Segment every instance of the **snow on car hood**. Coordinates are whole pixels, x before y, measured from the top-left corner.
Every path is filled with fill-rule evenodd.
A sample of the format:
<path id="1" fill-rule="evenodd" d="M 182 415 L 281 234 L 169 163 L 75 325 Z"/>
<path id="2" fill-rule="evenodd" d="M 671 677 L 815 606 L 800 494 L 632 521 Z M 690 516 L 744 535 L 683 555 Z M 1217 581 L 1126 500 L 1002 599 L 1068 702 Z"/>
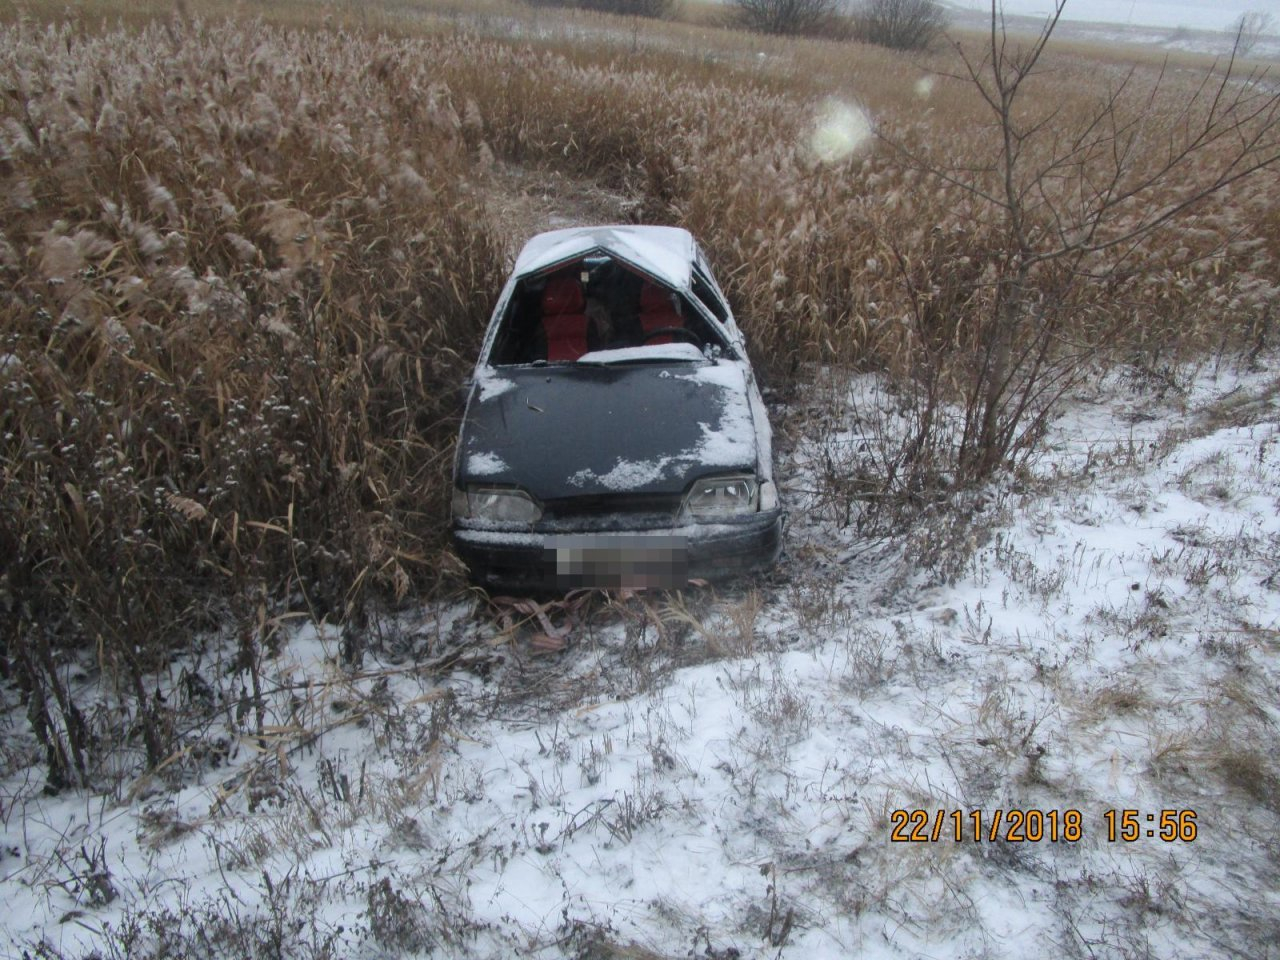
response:
<path id="1" fill-rule="evenodd" d="M 700 361 L 706 358 L 699 348 L 689 343 L 674 342 L 667 344 L 652 344 L 639 346 L 598 350 L 589 352 L 578 358 L 577 362 L 584 364 L 596 363 L 601 364 L 610 364 L 660 361 L 665 360 L 690 361 Z"/>
<path id="2" fill-rule="evenodd" d="M 606 252 L 678 290 L 686 291 L 690 288 L 695 246 L 692 235 L 682 228 L 655 226 L 612 225 L 563 229 L 540 234 L 529 241 L 518 256 L 512 276 L 519 277 L 541 272 L 562 263 L 576 259 L 597 250 Z"/>
<path id="3" fill-rule="evenodd" d="M 473 389 L 461 436 L 459 481 L 518 485 L 541 500 L 624 492 L 679 495 L 696 478 L 710 473 L 757 470 L 757 436 L 752 418 L 745 372 L 740 363 L 725 361 L 698 366 L 657 364 L 504 368 L 501 376 L 515 386 L 499 391 Z"/>

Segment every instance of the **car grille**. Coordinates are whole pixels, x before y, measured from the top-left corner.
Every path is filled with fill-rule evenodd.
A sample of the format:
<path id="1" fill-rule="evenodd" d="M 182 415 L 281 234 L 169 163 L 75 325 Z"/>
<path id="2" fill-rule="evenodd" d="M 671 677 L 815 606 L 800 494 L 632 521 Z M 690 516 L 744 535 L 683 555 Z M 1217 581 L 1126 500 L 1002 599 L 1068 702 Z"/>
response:
<path id="1" fill-rule="evenodd" d="M 571 518 L 598 517 L 618 515 L 674 518 L 679 511 L 683 498 L 679 495 L 661 494 L 653 495 L 631 494 L 610 494 L 557 499 L 544 502 L 544 519 L 563 520 Z"/>

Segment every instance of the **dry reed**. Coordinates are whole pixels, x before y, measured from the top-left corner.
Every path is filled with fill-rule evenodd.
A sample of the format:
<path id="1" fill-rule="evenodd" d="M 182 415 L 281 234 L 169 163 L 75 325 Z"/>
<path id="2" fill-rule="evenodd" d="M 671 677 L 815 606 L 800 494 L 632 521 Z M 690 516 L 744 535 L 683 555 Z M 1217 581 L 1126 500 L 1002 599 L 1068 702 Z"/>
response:
<path id="1" fill-rule="evenodd" d="M 263 23 L 177 19 L 125 30 L 15 21 L 0 32 L 0 394 L 0 547 L 7 559 L 2 601 L 5 667 L 21 683 L 55 783 L 92 781 L 97 746 L 114 734 L 77 704 L 63 668 L 68 651 L 91 650 L 116 682 L 127 737 L 143 741 L 151 767 L 175 747 L 172 721 L 144 678 L 199 625 L 237 621 L 244 670 L 263 656 L 265 608 L 305 606 L 314 616 L 359 617 L 366 595 L 399 598 L 431 591 L 449 566 L 443 535 L 458 392 L 514 242 L 486 204 L 492 162 L 555 170 L 602 182 L 635 198 L 640 219 L 688 225 L 710 251 L 765 376 L 788 384 L 819 364 L 854 363 L 959 390 L 982 340 L 993 267 L 1006 252 L 999 222 L 974 194 L 929 176 L 872 137 L 843 159 L 819 159 L 810 145 L 819 90 L 861 103 L 882 135 L 923 155 L 983 168 L 992 136 L 967 87 L 860 45 L 774 41 L 704 30 L 715 55 L 689 56 L 671 48 L 491 40 L 460 30 L 444 37 L 375 37 L 339 22 L 296 31 Z M 1202 202 L 1174 229 L 1151 233 L 1106 266 L 1107 284 L 1075 285 L 1062 303 L 1063 341 L 1161 358 L 1264 337 L 1278 281 L 1280 199 L 1275 180 L 1256 179 Z M 1106 90 L 1108 74 L 1064 57 L 1037 95 L 1083 116 Z M 1154 101 L 1143 131 L 1153 146 L 1174 132 L 1159 126 L 1184 81 L 1175 78 Z M 1048 267 L 1034 278 L 1042 295 L 1054 296 L 1056 278 Z M 936 54 L 927 69 L 954 69 L 950 55 Z M 1051 184 L 1065 198 L 1081 177 Z"/>

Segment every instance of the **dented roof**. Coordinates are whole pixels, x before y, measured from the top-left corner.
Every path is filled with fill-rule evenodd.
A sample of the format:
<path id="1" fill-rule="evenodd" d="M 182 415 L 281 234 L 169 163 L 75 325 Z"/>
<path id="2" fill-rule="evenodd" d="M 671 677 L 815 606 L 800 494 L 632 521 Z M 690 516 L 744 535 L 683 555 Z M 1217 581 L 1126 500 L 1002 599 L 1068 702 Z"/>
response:
<path id="1" fill-rule="evenodd" d="M 529 241 L 518 256 L 513 276 L 520 277 L 544 272 L 559 265 L 599 251 L 627 263 L 678 290 L 690 290 L 691 275 L 696 249 L 692 235 L 682 228 L 659 226 L 607 225 L 563 229 L 540 234 Z"/>

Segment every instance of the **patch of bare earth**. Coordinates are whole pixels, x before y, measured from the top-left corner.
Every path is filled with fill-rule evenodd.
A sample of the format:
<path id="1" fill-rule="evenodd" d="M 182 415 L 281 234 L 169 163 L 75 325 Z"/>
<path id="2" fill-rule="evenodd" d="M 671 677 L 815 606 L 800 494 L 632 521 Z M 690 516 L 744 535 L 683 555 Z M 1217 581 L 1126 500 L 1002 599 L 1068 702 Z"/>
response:
<path id="1" fill-rule="evenodd" d="M 562 172 L 515 164 L 494 163 L 485 184 L 485 202 L 495 222 L 506 225 L 513 255 L 530 237 L 544 231 L 592 224 L 637 222 L 640 203 L 589 178 L 568 175 Z"/>

